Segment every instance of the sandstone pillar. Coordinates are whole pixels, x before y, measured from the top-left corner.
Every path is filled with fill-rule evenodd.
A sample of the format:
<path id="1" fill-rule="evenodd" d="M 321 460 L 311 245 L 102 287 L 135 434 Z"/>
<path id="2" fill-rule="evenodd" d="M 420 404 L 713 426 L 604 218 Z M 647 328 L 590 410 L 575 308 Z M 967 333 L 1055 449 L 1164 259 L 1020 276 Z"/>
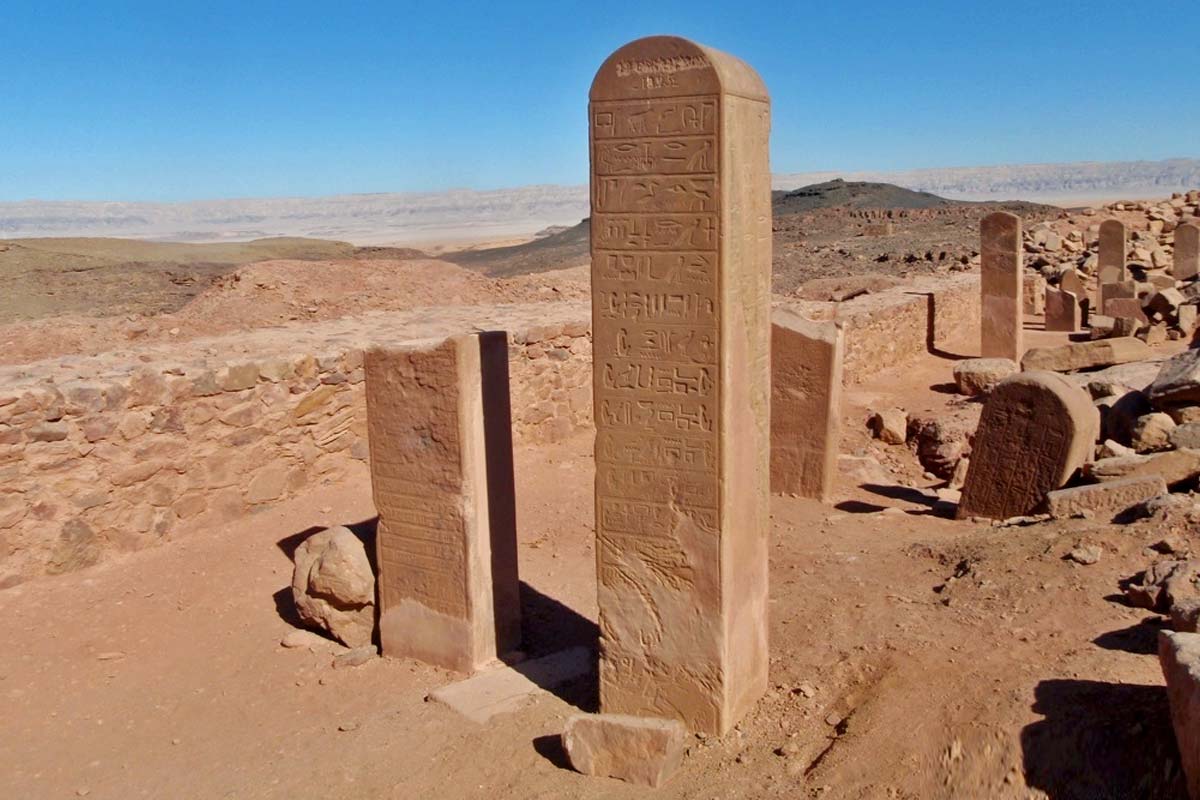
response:
<path id="1" fill-rule="evenodd" d="M 1007 358 L 1019 362 L 1023 353 L 1023 302 L 1021 220 L 1016 215 L 1006 212 L 995 212 L 985 217 L 981 224 L 981 353 L 983 357 Z"/>
<path id="2" fill-rule="evenodd" d="M 1176 280 L 1189 280 L 1195 278 L 1200 272 L 1200 225 L 1193 223 L 1184 223 L 1175 230 L 1174 261 L 1172 275 Z"/>
<path id="3" fill-rule="evenodd" d="M 1098 264 L 1098 285 L 1126 281 L 1126 259 L 1128 252 L 1126 225 L 1118 220 L 1109 219 L 1101 223 L 1099 235 Z"/>
<path id="4" fill-rule="evenodd" d="M 773 492 L 799 495 L 827 502 L 831 499 L 837 468 L 843 371 L 843 331 L 838 323 L 811 321 L 783 308 L 772 313 L 771 486 Z"/>
<path id="5" fill-rule="evenodd" d="M 757 73 L 736 58 L 677 37 L 658 36 L 634 41 L 612 54 L 596 75 L 590 91 L 591 225 L 596 441 L 596 524 L 601 641 L 600 696 L 602 712 L 677 718 L 697 732 L 724 733 L 763 695 L 767 680 L 767 544 L 769 525 L 769 456 L 771 207 L 768 157 L 769 97 Z"/>
<path id="6" fill-rule="evenodd" d="M 516 553 L 515 515 L 506 333 L 488 332 L 409 346 L 369 349 L 364 356 L 372 492 L 379 517 L 376 549 L 379 573 L 380 635 L 383 655 L 413 658 L 468 673 L 517 647 L 521 635 Z"/>

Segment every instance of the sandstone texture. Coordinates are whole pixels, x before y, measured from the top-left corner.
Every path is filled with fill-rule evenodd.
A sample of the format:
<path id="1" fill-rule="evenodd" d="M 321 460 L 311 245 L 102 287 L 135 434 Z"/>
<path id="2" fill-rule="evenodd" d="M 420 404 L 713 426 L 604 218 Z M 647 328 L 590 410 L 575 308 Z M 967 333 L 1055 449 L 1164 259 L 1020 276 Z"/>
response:
<path id="1" fill-rule="evenodd" d="M 664 784 L 675 772 L 682 761 L 688 737 L 687 729 L 678 720 L 640 717 L 615 714 L 578 714 L 569 718 L 562 738 L 564 747 L 573 768 L 584 774 L 615 778 L 639 785 L 656 788 Z"/>
<path id="2" fill-rule="evenodd" d="M 348 647 L 357 647 L 371 644 L 375 629 L 375 576 L 362 541 L 347 528 L 335 527 L 311 535 L 298 546 L 293 556 L 292 594 L 296 609 L 302 620 L 327 632 Z"/>
<path id="3" fill-rule="evenodd" d="M 1200 349 L 1189 349 L 1173 357 L 1163 364 L 1159 373 L 1147 390 L 1150 399 L 1157 406 L 1200 404 Z"/>
<path id="4" fill-rule="evenodd" d="M 1010 212 L 993 212 L 981 221 L 981 355 L 986 358 L 1004 358 L 1019 362 L 1023 353 L 1023 277 L 1021 219 Z"/>
<path id="5" fill-rule="evenodd" d="M 1144 342 L 1131 337 L 1065 344 L 1060 346 L 1031 348 L 1027 351 L 1021 361 L 1022 370 L 1027 371 L 1037 370 L 1063 372 L 1109 366 L 1146 359 L 1152 357 L 1152 352 Z"/>
<path id="6" fill-rule="evenodd" d="M 959 517 L 978 516 L 1003 519 L 1034 513 L 1043 503 L 1048 492 L 1060 488 L 1089 458 L 1098 433 L 1096 415 L 1086 394 L 1065 377 L 1049 372 L 1024 372 L 1003 381 L 991 394 L 984 408 L 976 434 L 969 469 L 958 510 Z"/>
<path id="7" fill-rule="evenodd" d="M 1108 519 L 1166 491 L 1166 484 L 1160 476 L 1129 478 L 1053 491 L 1047 493 L 1047 512 L 1054 518 L 1065 518 L 1079 515 L 1086 512 Z"/>
<path id="8" fill-rule="evenodd" d="M 996 385 L 1018 371 L 1017 363 L 1009 358 L 978 358 L 959 361 L 953 367 L 954 380 L 959 393 L 968 396 L 984 395 L 989 393 Z"/>
<path id="9" fill-rule="evenodd" d="M 680 719 L 692 730 L 723 735 L 767 689 L 767 583 L 770 488 L 770 393 L 772 216 L 768 148 L 771 102 L 762 81 L 744 61 L 676 37 L 660 36 L 637 40 L 615 51 L 598 70 L 590 90 L 591 246 L 596 422 L 596 523 L 600 636 L 600 709 L 605 712 Z M 646 80 L 631 64 L 688 64 L 666 81 Z M 684 300 L 657 305 L 645 301 L 659 296 Z"/>
<path id="10" fill-rule="evenodd" d="M 1158 655 L 1167 687 L 1172 722 L 1190 798 L 1200 797 L 1200 634 L 1160 631 L 1158 641 Z"/>

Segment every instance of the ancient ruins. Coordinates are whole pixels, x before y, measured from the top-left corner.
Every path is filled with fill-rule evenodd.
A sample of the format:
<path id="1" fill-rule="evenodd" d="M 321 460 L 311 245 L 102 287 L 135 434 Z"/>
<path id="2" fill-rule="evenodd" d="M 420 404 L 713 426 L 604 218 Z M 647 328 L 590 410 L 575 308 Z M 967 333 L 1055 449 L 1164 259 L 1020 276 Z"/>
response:
<path id="1" fill-rule="evenodd" d="M 750 62 L 680 37 L 651 35 L 615 49 L 594 74 L 587 105 L 590 217 L 518 238 L 401 247 L 269 238 L 235 245 L 271 256 L 219 263 L 198 243 L 189 263 L 167 242 L 0 240 L 0 278 L 33 293 L 0 324 L 0 602 L 8 636 L 0 653 L 0 797 L 556 797 L 936 798 L 1200 797 L 1200 191 L 1068 207 L 1030 202 L 964 202 L 867 180 L 771 187 L 772 96 Z M 127 306 L 69 314 L 59 291 L 94 292 L 107 269 Z M 140 255 L 115 265 L 105 260 L 123 246 Z"/>

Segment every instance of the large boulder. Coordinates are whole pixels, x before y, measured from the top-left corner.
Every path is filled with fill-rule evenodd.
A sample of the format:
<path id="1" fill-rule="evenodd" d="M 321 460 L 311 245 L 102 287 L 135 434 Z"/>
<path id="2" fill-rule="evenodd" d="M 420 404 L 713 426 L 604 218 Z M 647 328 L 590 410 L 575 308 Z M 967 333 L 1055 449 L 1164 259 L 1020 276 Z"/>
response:
<path id="1" fill-rule="evenodd" d="M 350 648 L 371 644 L 375 626 L 375 576 L 362 541 L 345 527 L 334 527 L 311 535 L 295 550 L 292 589 L 296 610 L 303 621 L 327 632 Z"/>

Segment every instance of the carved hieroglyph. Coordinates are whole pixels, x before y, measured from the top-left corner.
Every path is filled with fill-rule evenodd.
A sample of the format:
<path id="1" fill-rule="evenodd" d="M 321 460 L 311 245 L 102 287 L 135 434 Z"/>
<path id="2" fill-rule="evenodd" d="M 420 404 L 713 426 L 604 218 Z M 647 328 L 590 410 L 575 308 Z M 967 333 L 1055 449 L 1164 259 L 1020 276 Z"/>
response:
<path id="1" fill-rule="evenodd" d="M 1200 272 L 1200 226 L 1195 223 L 1186 223 L 1179 226 L 1175 232 L 1174 257 L 1172 276 L 1178 280 L 1188 280 L 1196 277 Z"/>
<path id="2" fill-rule="evenodd" d="M 959 518 L 974 516 L 1002 519 L 1034 513 L 1042 504 L 1048 492 L 1060 488 L 1074 472 L 1090 458 L 1098 430 L 1098 416 L 1087 393 L 1069 379 L 1054 372 L 1032 371 L 1017 374 L 1001 382 L 988 398 L 977 429 L 967 476 L 958 509 Z"/>
<path id="3" fill-rule="evenodd" d="M 1126 281 L 1126 258 L 1128 251 L 1126 226 L 1121 221 L 1109 219 L 1102 222 L 1100 226 L 1098 256 L 1098 285 Z M 1099 305 L 1103 310 L 1103 303 Z"/>
<path id="4" fill-rule="evenodd" d="M 830 501 L 837 468 L 843 371 L 843 331 L 838 323 L 831 321 L 811 321 L 785 309 L 776 309 L 772 315 L 771 484 L 772 492 L 798 495 L 823 501 Z"/>
<path id="5" fill-rule="evenodd" d="M 506 333 L 490 332 L 398 347 L 368 349 L 364 357 L 372 492 L 379 517 L 376 551 L 379 571 L 380 635 L 383 655 L 409 657 L 467 673 L 514 649 L 520 641 L 520 626 Z"/>
<path id="6" fill-rule="evenodd" d="M 1021 239 L 1021 222 L 1019 217 L 1008 212 L 995 212 L 986 216 L 981 223 L 981 355 L 988 358 L 1007 358 L 1019 362 L 1023 352 L 1023 301 Z"/>
<path id="7" fill-rule="evenodd" d="M 769 520 L 769 293 L 771 256 L 770 177 L 768 161 L 769 97 L 756 72 L 735 58 L 677 37 L 651 37 L 623 46 L 600 67 L 590 91 L 591 225 L 596 441 L 596 521 L 601 642 L 600 697 L 603 712 L 679 718 L 695 731 L 724 733 L 765 692 L 767 676 L 767 544 Z"/>

